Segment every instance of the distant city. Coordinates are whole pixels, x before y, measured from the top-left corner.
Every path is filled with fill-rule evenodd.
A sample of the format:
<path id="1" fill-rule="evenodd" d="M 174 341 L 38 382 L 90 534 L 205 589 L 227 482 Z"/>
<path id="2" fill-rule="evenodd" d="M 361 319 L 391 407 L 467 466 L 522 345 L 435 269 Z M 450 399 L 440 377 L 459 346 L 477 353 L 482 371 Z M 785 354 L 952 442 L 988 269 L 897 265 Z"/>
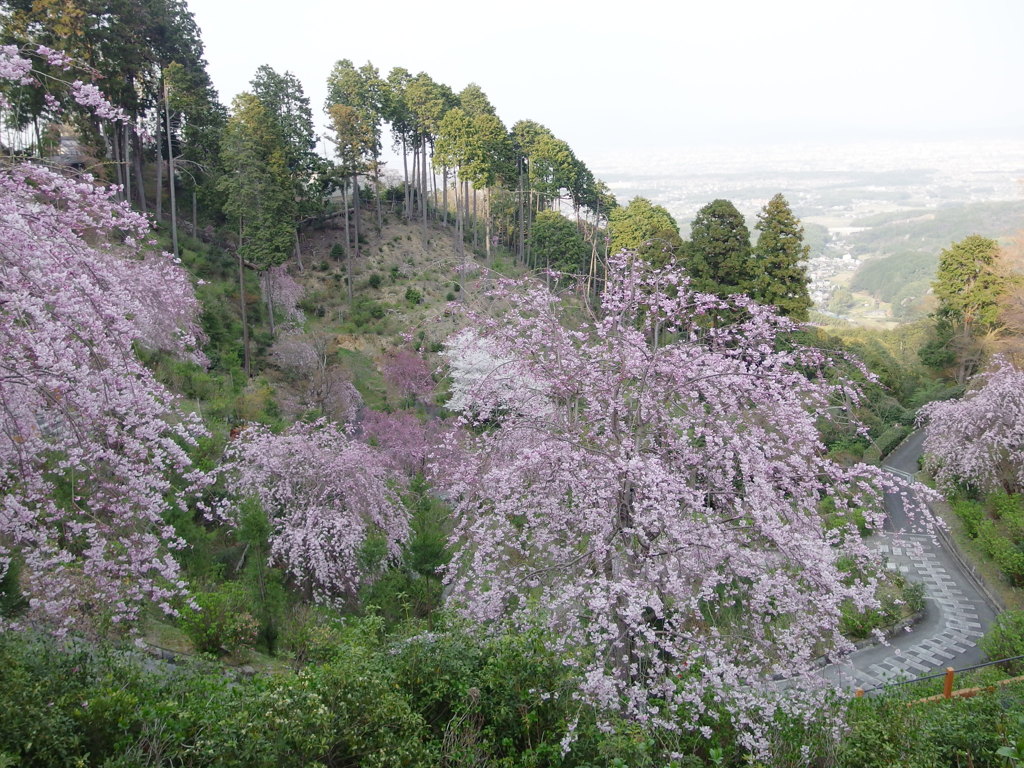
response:
<path id="1" fill-rule="evenodd" d="M 1024 140 L 990 140 L 977 142 L 957 141 L 907 143 L 885 142 L 839 145 L 800 145 L 694 151 L 613 153 L 586 159 L 596 176 L 604 180 L 622 204 L 639 195 L 665 207 L 676 219 L 685 235 L 696 211 L 715 198 L 729 199 L 747 216 L 752 232 L 758 210 L 777 192 L 782 192 L 807 228 L 806 241 L 813 247 L 808 271 L 812 279 L 812 295 L 819 310 L 827 311 L 837 289 L 846 287 L 864 261 L 909 253 L 934 252 L 974 232 L 997 239 L 1024 229 Z M 893 309 L 876 300 L 867 313 L 878 319 L 893 319 Z M 871 304 L 871 299 L 862 297 L 854 305 Z"/>

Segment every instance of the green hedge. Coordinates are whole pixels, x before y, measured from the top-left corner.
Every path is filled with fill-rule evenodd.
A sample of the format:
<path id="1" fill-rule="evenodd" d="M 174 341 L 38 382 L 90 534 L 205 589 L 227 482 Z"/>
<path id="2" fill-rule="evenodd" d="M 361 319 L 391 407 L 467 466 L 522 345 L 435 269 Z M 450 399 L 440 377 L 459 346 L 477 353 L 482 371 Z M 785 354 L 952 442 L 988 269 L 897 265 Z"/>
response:
<path id="1" fill-rule="evenodd" d="M 1016 586 L 1024 586 L 1024 552 L 1012 541 L 998 530 L 995 521 L 987 518 L 980 521 L 977 525 L 977 538 L 982 548 L 992 559 L 1012 584 Z"/>

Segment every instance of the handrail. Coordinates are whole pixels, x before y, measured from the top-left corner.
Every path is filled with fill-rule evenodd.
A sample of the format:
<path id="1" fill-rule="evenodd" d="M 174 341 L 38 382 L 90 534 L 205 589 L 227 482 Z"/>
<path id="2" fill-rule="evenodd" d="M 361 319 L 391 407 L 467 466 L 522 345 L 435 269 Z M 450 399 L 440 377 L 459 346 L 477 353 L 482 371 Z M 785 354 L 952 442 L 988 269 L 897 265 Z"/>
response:
<path id="1" fill-rule="evenodd" d="M 946 678 L 946 683 L 943 698 L 950 698 L 947 692 L 952 693 L 952 681 L 956 672 L 967 672 L 1005 662 L 1024 659 L 1024 654 L 981 663 L 958 669 L 947 667 L 944 672 L 935 673 L 907 680 L 902 680 L 890 683 L 886 683 L 867 689 L 855 688 L 855 695 L 858 699 L 868 693 L 925 681 L 942 677 Z"/>

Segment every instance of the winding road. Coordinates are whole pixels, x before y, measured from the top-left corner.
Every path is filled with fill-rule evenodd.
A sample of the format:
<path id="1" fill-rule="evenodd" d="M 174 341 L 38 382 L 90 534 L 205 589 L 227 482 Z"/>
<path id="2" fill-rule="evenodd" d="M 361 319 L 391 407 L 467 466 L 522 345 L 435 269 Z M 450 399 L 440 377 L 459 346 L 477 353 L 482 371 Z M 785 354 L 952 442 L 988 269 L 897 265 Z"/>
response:
<path id="1" fill-rule="evenodd" d="M 979 663 L 986 657 L 976 645 L 995 617 L 996 610 L 953 554 L 946 550 L 921 522 L 911 523 L 898 494 L 886 494 L 885 503 L 889 519 L 884 532 L 875 536 L 872 543 L 886 556 L 890 567 L 898 570 L 909 579 L 923 584 L 926 607 L 923 619 L 907 631 L 895 635 L 887 645 L 877 644 L 858 650 L 841 662 L 824 667 L 821 674 L 829 681 L 850 688 L 870 689 L 888 683 L 943 671 L 947 667 L 961 668 Z M 925 434 L 918 430 L 906 440 L 885 460 L 884 468 L 908 482 L 917 471 Z"/>

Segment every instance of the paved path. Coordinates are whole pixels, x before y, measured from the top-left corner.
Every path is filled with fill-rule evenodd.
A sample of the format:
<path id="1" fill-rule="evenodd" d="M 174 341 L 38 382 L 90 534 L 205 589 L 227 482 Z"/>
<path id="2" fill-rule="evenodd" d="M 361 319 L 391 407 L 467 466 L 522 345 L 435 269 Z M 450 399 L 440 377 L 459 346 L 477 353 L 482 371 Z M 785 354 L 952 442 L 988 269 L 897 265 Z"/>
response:
<path id="1" fill-rule="evenodd" d="M 909 579 L 923 584 L 926 607 L 925 617 L 908 632 L 899 633 L 887 645 L 874 645 L 855 652 L 842 663 L 826 666 L 822 672 L 824 678 L 847 687 L 869 689 L 884 683 L 913 678 L 942 671 L 949 666 L 960 668 L 980 663 L 985 657 L 976 644 L 995 617 L 995 612 L 954 557 L 918 524 L 911 525 L 898 495 L 887 493 L 885 501 L 889 519 L 885 532 L 876 536 L 873 543 L 887 559 L 890 568 L 897 569 Z M 906 478 L 916 473 L 924 434 L 914 433 L 888 458 L 885 467 L 897 475 Z"/>

